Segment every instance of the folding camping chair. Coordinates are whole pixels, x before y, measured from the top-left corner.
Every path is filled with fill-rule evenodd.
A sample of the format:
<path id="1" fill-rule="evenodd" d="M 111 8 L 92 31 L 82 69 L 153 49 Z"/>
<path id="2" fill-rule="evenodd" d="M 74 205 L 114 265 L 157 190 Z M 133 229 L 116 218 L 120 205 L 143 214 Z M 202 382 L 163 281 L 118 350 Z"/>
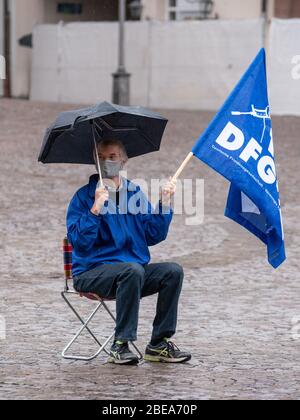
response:
<path id="1" fill-rule="evenodd" d="M 82 324 L 81 328 L 77 332 L 62 352 L 62 357 L 66 359 L 88 361 L 95 359 L 101 352 L 105 352 L 109 356 L 109 352 L 106 348 L 109 343 L 114 337 L 114 332 L 105 340 L 103 344 L 102 344 L 91 330 L 89 324 L 94 317 L 102 307 L 116 323 L 116 319 L 115 317 L 105 302 L 113 299 L 109 299 L 103 298 L 93 293 L 80 293 L 69 287 L 69 282 L 73 282 L 72 271 L 72 247 L 67 238 L 64 238 L 63 243 L 63 253 L 65 281 L 65 286 L 63 292 L 61 293 L 62 297 L 74 314 Z M 84 356 L 71 354 L 67 354 L 68 351 L 83 332 L 85 329 L 94 340 L 98 347 L 97 351 L 92 356 Z M 68 298 L 70 296 L 84 297 L 90 300 L 99 302 L 93 310 L 86 320 L 81 317 Z M 134 343 L 130 342 L 139 355 L 139 360 L 143 359 L 143 355 Z"/>

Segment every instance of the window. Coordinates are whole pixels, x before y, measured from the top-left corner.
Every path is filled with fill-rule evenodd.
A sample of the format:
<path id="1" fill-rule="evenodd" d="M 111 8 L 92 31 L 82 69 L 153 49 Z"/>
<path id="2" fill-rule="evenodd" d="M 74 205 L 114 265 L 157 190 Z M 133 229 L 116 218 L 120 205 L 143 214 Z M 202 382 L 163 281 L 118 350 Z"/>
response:
<path id="1" fill-rule="evenodd" d="M 213 9 L 213 5 L 214 5 L 212 0 L 167 0 L 168 4 L 168 20 L 192 20 L 207 19 L 211 14 Z"/>
<path id="2" fill-rule="evenodd" d="M 58 3 L 57 6 L 57 13 L 68 14 L 73 14 L 71 15 L 78 14 L 82 14 L 82 4 L 80 3 Z"/>

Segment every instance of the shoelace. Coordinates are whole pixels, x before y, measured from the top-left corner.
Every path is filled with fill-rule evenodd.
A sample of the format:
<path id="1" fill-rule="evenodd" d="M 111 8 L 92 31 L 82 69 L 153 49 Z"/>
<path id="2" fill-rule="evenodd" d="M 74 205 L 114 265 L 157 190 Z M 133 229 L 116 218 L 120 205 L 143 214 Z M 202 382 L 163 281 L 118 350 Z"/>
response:
<path id="1" fill-rule="evenodd" d="M 128 343 L 115 342 L 114 345 L 115 347 L 116 345 L 116 349 L 115 351 L 119 353 L 127 353 L 129 350 Z"/>
<path id="2" fill-rule="evenodd" d="M 173 355 L 177 352 L 175 351 L 180 351 L 180 350 L 176 344 L 171 341 L 166 341 L 167 346 L 167 350 L 169 354 Z"/>

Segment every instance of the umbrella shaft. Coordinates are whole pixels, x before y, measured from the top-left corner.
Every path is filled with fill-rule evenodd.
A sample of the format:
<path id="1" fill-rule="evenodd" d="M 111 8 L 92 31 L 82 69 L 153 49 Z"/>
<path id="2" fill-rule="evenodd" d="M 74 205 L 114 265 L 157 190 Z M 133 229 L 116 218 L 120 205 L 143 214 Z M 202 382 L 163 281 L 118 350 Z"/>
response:
<path id="1" fill-rule="evenodd" d="M 94 123 L 92 124 L 93 136 L 95 150 L 96 162 L 97 168 L 99 175 L 99 179 L 100 187 L 103 187 L 103 182 L 101 170 L 99 157 L 98 152 L 96 140 L 95 133 L 95 128 Z"/>

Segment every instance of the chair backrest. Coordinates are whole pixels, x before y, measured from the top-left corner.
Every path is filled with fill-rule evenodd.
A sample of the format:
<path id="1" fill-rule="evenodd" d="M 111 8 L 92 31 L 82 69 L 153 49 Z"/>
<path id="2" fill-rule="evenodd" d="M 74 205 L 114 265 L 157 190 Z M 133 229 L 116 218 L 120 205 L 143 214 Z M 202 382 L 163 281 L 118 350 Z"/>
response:
<path id="1" fill-rule="evenodd" d="M 72 272 L 72 252 L 73 248 L 66 236 L 63 240 L 63 260 L 64 264 L 65 286 L 65 292 L 69 290 L 69 288 L 68 281 L 73 279 Z M 80 297 L 85 297 L 91 300 L 99 301 L 99 297 L 95 294 L 91 293 L 80 293 Z"/>
<path id="2" fill-rule="evenodd" d="M 73 279 L 72 272 L 72 252 L 73 248 L 66 236 L 63 240 L 63 260 L 64 264 L 65 284 L 65 291 L 68 291 L 69 289 L 68 281 Z M 108 300 L 106 301 L 114 300 L 114 298 L 102 298 L 99 296 L 93 293 L 80 293 L 80 297 L 85 297 L 91 300 L 99 301 L 99 299 L 102 300 Z"/>
<path id="3" fill-rule="evenodd" d="M 68 240 L 68 239 L 66 236 L 63 241 L 63 256 L 64 268 L 64 272 L 66 283 L 66 285 L 68 280 L 72 280 L 72 246 Z"/>

